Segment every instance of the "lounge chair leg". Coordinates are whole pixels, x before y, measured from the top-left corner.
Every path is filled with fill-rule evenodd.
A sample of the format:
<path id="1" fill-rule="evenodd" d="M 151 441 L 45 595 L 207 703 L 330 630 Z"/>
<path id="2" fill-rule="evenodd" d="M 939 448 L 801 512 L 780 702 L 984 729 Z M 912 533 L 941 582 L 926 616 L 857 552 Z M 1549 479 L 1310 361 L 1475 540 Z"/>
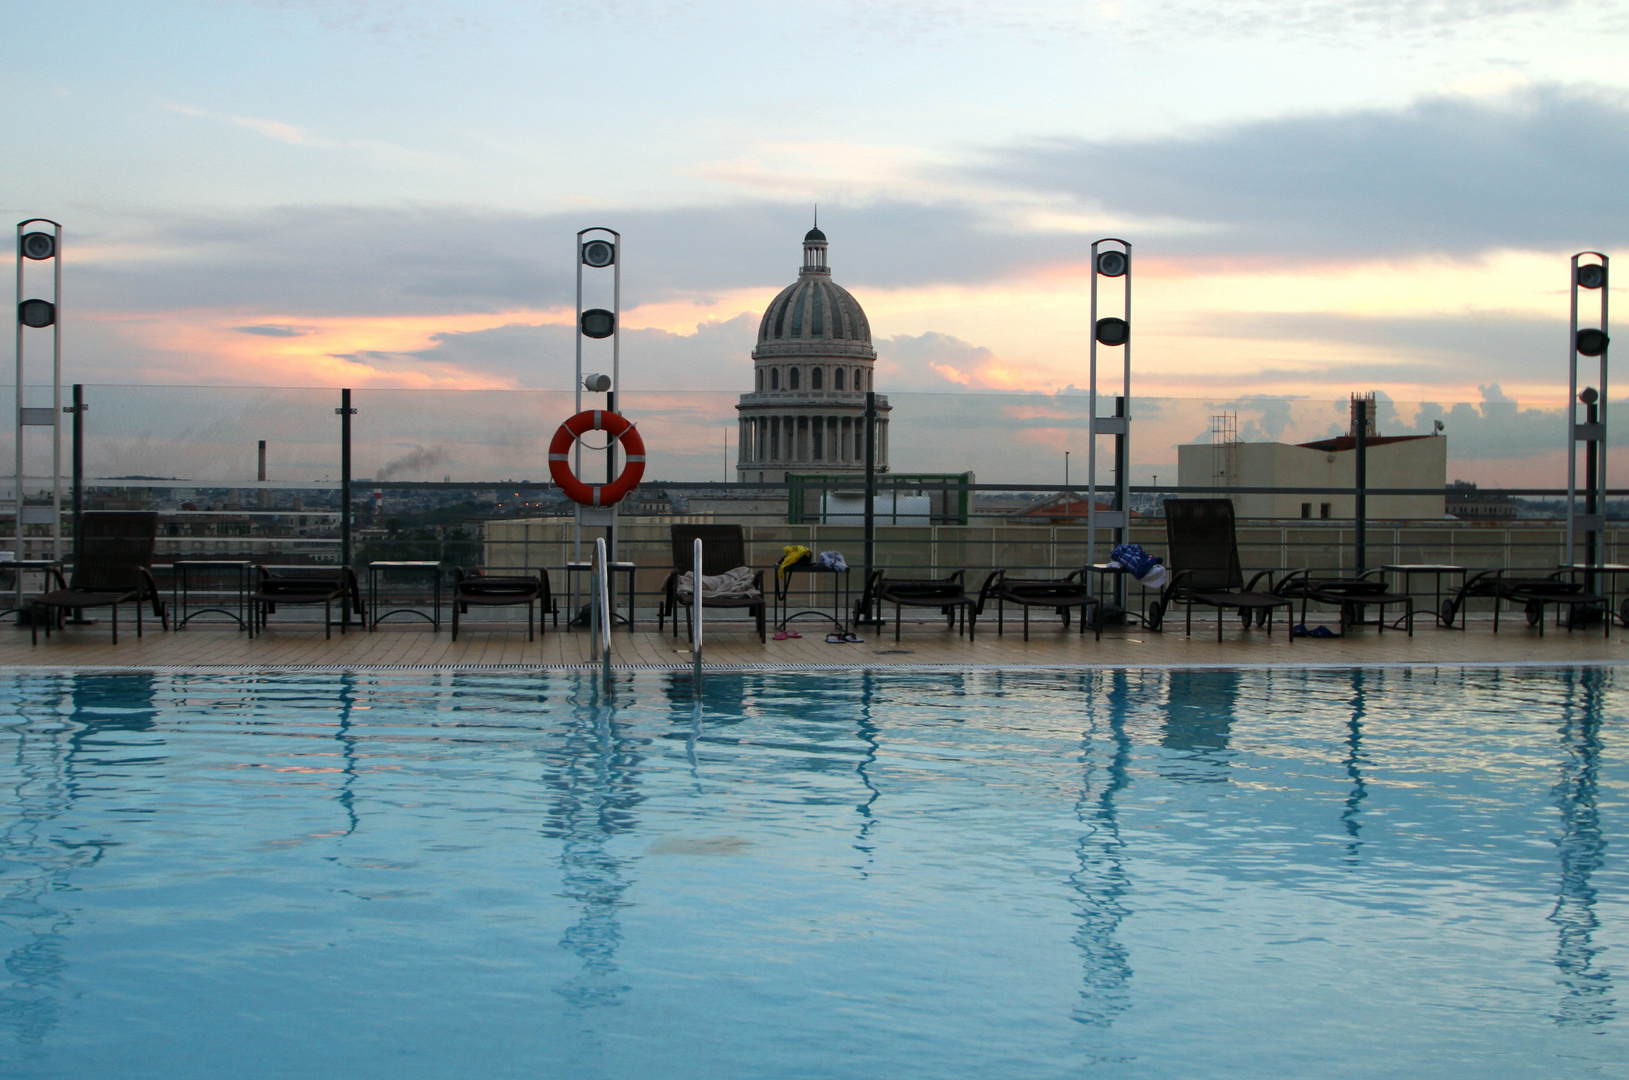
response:
<path id="1" fill-rule="evenodd" d="M 900 640 L 900 633 L 902 605 L 896 604 L 895 638 L 894 639 L 897 644 Z"/>
<path id="2" fill-rule="evenodd" d="M 533 601 L 527 600 L 528 622 L 528 641 L 534 641 L 535 637 L 533 631 Z"/>
<path id="3" fill-rule="evenodd" d="M 325 639 L 331 640 L 331 601 L 325 601 Z"/>
<path id="4" fill-rule="evenodd" d="M 143 614 L 141 601 L 139 595 L 136 602 L 137 622 L 137 630 L 138 640 L 143 637 Z"/>
<path id="5" fill-rule="evenodd" d="M 1029 640 L 1030 620 L 1029 616 L 1030 606 L 1026 603 L 1023 607 L 1023 640 L 1027 643 Z"/>
<path id="6" fill-rule="evenodd" d="M 111 613 L 110 617 L 112 644 L 117 645 L 117 626 L 118 606 L 116 603 L 111 606 Z"/>

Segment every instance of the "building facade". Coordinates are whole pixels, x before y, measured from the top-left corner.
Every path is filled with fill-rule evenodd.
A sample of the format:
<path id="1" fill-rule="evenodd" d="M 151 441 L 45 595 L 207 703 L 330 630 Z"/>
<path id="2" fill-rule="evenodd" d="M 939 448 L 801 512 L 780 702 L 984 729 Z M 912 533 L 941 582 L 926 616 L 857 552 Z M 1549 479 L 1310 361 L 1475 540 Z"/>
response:
<path id="1" fill-rule="evenodd" d="M 777 295 L 763 314 L 754 356 L 754 389 L 739 398 L 738 479 L 744 482 L 784 482 L 788 473 L 863 474 L 865 465 L 864 418 L 866 393 L 873 390 L 875 353 L 865 312 L 851 294 L 831 280 L 825 235 L 816 227 L 803 238 L 804 260 L 797 280 Z M 879 419 L 875 450 L 876 469 L 882 473 L 888 469 L 888 411 L 887 399 L 879 394 L 876 400 Z"/>
<path id="2" fill-rule="evenodd" d="M 1348 435 L 1296 445 L 1274 442 L 1236 442 L 1226 446 L 1215 444 L 1187 444 L 1178 446 L 1178 486 L 1272 488 L 1290 489 L 1280 492 L 1230 495 L 1240 518 L 1287 519 L 1343 519 L 1355 515 L 1355 495 L 1304 494 L 1294 489 L 1351 488 L 1356 484 L 1355 437 Z M 1441 520 L 1445 515 L 1446 435 L 1370 437 L 1367 448 L 1366 479 L 1369 488 L 1430 488 L 1432 495 L 1368 495 L 1366 504 L 1368 517 L 1379 520 Z"/>

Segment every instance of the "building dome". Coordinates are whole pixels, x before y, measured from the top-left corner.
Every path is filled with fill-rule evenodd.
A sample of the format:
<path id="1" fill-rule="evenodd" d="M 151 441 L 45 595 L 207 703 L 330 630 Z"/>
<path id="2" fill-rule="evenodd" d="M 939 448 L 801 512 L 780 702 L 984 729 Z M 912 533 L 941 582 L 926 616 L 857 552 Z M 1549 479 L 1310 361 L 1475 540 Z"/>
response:
<path id="1" fill-rule="evenodd" d="M 764 311 L 753 358 L 818 356 L 875 358 L 868 320 L 861 306 L 849 292 L 832 281 L 826 261 L 827 239 L 816 227 L 808 232 L 804 240 L 805 259 L 798 280 L 781 291 Z"/>

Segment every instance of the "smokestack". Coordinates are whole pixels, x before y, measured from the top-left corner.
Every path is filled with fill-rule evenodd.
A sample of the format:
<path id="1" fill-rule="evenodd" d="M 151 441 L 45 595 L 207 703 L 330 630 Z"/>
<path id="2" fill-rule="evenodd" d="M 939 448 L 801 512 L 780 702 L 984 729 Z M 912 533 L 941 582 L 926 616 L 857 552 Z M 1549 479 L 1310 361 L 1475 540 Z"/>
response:
<path id="1" fill-rule="evenodd" d="M 267 444 L 265 440 L 258 441 L 258 469 L 257 480 L 263 482 L 267 480 L 266 449 Z"/>

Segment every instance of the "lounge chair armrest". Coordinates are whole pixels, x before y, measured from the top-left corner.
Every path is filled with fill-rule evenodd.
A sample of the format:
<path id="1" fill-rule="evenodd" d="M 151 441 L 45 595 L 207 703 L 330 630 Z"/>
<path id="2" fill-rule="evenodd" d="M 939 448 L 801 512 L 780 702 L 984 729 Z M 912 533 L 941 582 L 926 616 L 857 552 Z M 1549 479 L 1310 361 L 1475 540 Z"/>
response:
<path id="1" fill-rule="evenodd" d="M 965 569 L 958 569 L 958 570 L 946 576 L 943 580 L 947 582 L 964 583 L 965 579 Z"/>
<path id="2" fill-rule="evenodd" d="M 1274 587 L 1274 571 L 1270 569 L 1266 569 L 1258 572 L 1251 578 L 1244 591 L 1249 592 L 1254 592 L 1258 583 L 1265 577 L 1268 581 L 1268 591 L 1272 591 Z"/>
<path id="3" fill-rule="evenodd" d="M 53 566 L 46 569 L 47 574 L 55 578 L 60 589 L 67 589 L 68 585 L 60 567 Z"/>

